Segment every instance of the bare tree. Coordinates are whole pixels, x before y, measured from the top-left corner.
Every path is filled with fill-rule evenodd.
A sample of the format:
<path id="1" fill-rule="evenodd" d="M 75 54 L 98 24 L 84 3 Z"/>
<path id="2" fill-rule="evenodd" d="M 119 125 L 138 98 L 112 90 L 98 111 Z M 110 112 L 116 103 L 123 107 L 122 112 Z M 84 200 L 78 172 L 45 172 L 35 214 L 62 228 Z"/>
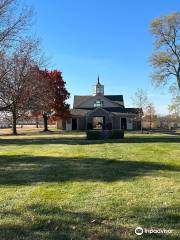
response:
<path id="1" fill-rule="evenodd" d="M 27 31 L 28 26 L 30 26 L 32 21 L 33 12 L 31 8 L 27 8 L 20 6 L 19 1 L 17 0 L 0 0 L 0 84 L 4 86 L 4 82 L 6 78 L 5 76 L 8 75 L 11 70 L 12 64 L 12 53 L 14 53 L 17 48 L 17 45 L 21 45 L 21 42 L 24 42 L 24 36 L 26 29 Z M 3 111 L 9 108 L 12 103 L 11 101 L 9 102 L 4 101 L 1 97 L 0 104 L 0 111 Z M 2 96 L 4 93 L 0 93 L 2 98 Z"/>
<path id="2" fill-rule="evenodd" d="M 171 95 L 172 93 L 172 98 L 171 102 L 168 107 L 170 114 L 172 114 L 175 118 L 179 118 L 180 116 L 180 93 L 178 88 L 176 87 L 178 86 L 173 85 L 170 89 Z"/>
<path id="3" fill-rule="evenodd" d="M 142 120 L 141 121 L 141 130 L 143 133 L 143 120 L 142 122 L 143 112 L 144 112 L 148 102 L 148 98 L 146 92 L 142 89 L 138 88 L 136 92 L 135 91 L 133 98 L 132 96 L 132 101 L 134 106 L 137 107 L 138 111 L 138 119 Z"/>
<path id="4" fill-rule="evenodd" d="M 155 39 L 155 50 L 151 57 L 150 61 L 152 66 L 153 66 L 155 71 L 152 75 L 153 82 L 157 85 L 160 85 L 168 83 L 168 80 L 175 78 L 180 91 L 180 12 L 175 12 L 168 16 L 161 15 L 161 16 L 152 21 L 151 26 L 151 31 Z"/>
<path id="5" fill-rule="evenodd" d="M 32 66 L 33 65 L 37 64 L 38 58 L 38 52 L 37 41 L 29 40 L 29 39 L 22 42 L 11 56 L 5 57 L 7 58 L 3 61 L 7 64 L 3 64 L 5 74 L 2 80 L 0 87 L 0 105 L 6 105 L 5 112 L 11 114 L 12 118 L 12 126 L 13 134 L 17 134 L 16 126 L 17 122 L 17 119 L 23 115 L 29 110 L 29 106 L 31 98 L 33 84 L 32 86 L 32 77 L 30 73 Z"/>
<path id="6" fill-rule="evenodd" d="M 168 107 L 169 111 L 173 116 L 180 117 L 180 96 L 176 96 L 175 98 L 174 96 L 171 103 Z"/>
<path id="7" fill-rule="evenodd" d="M 146 108 L 146 117 L 148 118 L 149 122 L 149 128 L 152 129 L 152 123 L 154 122 L 155 116 L 155 108 L 153 104 L 154 103 L 148 103 L 147 107 Z"/>
<path id="8" fill-rule="evenodd" d="M 18 6 L 19 1 L 17 0 L 0 0 L 0 51 L 5 50 L 3 49 L 12 46 L 13 42 L 21 39 L 21 34 L 25 29 L 26 31 L 29 24 L 30 26 L 33 13 L 32 9 L 30 8 L 25 8 L 25 7 L 20 10 Z"/>
<path id="9" fill-rule="evenodd" d="M 136 92 L 135 92 L 133 97 L 132 98 L 133 103 L 136 107 L 141 108 L 144 110 L 147 104 L 148 100 L 147 93 L 142 89 L 138 88 Z"/>

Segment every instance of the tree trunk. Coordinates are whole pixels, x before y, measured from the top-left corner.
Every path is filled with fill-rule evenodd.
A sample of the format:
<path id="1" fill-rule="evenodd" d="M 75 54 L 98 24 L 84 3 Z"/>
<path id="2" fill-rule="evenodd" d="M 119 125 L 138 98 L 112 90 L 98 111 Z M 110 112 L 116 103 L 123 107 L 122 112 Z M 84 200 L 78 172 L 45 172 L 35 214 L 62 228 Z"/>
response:
<path id="1" fill-rule="evenodd" d="M 44 127 L 44 131 L 49 131 L 48 128 L 48 117 L 46 113 L 43 113 Z"/>
<path id="2" fill-rule="evenodd" d="M 17 135 L 17 128 L 16 123 L 17 125 L 17 118 L 16 113 L 17 112 L 13 111 L 12 116 L 13 120 L 12 118 L 12 131 L 13 135 Z"/>
<path id="3" fill-rule="evenodd" d="M 35 121 L 36 121 L 36 128 L 39 128 L 39 122 L 37 117 Z"/>
<path id="4" fill-rule="evenodd" d="M 180 76 L 178 74 L 177 79 L 177 80 L 179 91 L 180 89 Z"/>
<path id="5" fill-rule="evenodd" d="M 141 133 L 143 133 L 143 120 L 141 116 Z"/>

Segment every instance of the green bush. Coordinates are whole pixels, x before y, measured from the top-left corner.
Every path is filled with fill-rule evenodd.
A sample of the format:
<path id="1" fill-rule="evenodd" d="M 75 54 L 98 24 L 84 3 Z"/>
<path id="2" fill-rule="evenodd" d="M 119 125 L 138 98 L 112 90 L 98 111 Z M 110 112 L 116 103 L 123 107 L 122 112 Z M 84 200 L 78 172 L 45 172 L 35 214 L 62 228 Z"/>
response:
<path id="1" fill-rule="evenodd" d="M 86 132 L 87 138 L 89 140 L 96 140 L 100 139 L 101 135 L 101 133 L 100 135 L 101 131 L 95 130 L 91 130 Z"/>
<path id="2" fill-rule="evenodd" d="M 117 129 L 112 130 L 110 131 L 110 135 L 109 138 L 112 139 L 119 139 L 124 138 L 124 131 Z"/>
<path id="3" fill-rule="evenodd" d="M 91 130 L 86 132 L 87 138 L 88 140 L 92 140 L 107 139 L 120 139 L 124 137 L 124 131 L 120 130 L 116 129 L 118 130 Z"/>
<path id="4" fill-rule="evenodd" d="M 106 125 L 106 127 L 108 130 L 112 130 L 112 123 L 110 122 L 109 121 Z"/>
<path id="5" fill-rule="evenodd" d="M 93 127 L 92 123 L 88 123 L 87 126 L 87 127 L 88 130 L 92 130 L 93 128 Z"/>

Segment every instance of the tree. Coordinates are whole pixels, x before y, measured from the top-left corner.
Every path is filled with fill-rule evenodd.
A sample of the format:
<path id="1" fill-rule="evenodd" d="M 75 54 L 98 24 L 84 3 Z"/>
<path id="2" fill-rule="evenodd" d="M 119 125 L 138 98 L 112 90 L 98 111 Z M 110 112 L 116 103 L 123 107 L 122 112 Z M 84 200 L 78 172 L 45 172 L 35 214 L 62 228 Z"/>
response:
<path id="1" fill-rule="evenodd" d="M 175 12 L 168 16 L 161 15 L 161 16 L 152 21 L 151 26 L 151 31 L 155 39 L 155 51 L 152 55 L 150 59 L 151 64 L 155 70 L 152 76 L 153 81 L 158 85 L 167 84 L 169 79 L 175 78 L 180 91 L 180 12 Z"/>
<path id="2" fill-rule="evenodd" d="M 41 113 L 40 114 L 42 115 L 44 122 L 44 131 L 48 131 L 48 120 L 50 117 L 55 119 L 59 118 L 63 118 L 64 119 L 68 117 L 69 113 L 69 105 L 65 101 L 69 98 L 69 94 L 67 90 L 66 91 L 65 83 L 62 77 L 62 73 L 61 72 L 56 70 L 49 72 L 46 70 L 40 70 L 40 69 L 36 67 L 31 75 L 33 75 L 34 81 L 33 95 L 32 99 L 31 110 L 33 113 L 33 115 Z"/>
<path id="3" fill-rule="evenodd" d="M 170 89 L 170 91 L 172 94 L 172 99 L 171 103 L 168 107 L 169 111 L 175 118 L 179 118 L 180 116 L 180 93 L 178 89 L 174 84 Z"/>
<path id="4" fill-rule="evenodd" d="M 146 108 L 146 117 L 148 118 L 149 122 L 149 128 L 152 129 L 152 123 L 154 122 L 155 116 L 155 108 L 153 104 L 152 103 L 148 103 L 147 107 Z"/>
<path id="5" fill-rule="evenodd" d="M 136 92 L 135 92 L 133 97 L 132 98 L 133 104 L 138 108 L 142 108 L 144 110 L 146 107 L 148 100 L 148 98 L 146 92 L 142 89 L 138 88 Z"/>
<path id="6" fill-rule="evenodd" d="M 141 121 L 141 131 L 143 131 L 142 120 L 143 112 L 144 112 L 148 102 L 148 98 L 146 92 L 142 89 L 138 88 L 136 92 L 135 92 L 133 97 L 132 98 L 133 105 L 138 108 L 138 117 Z"/>
<path id="7" fill-rule="evenodd" d="M 157 116 L 158 127 L 162 128 L 171 129 L 175 128 L 180 126 L 180 117 L 170 114 L 169 115 L 159 116 Z"/>
<path id="8" fill-rule="evenodd" d="M 17 50 L 17 46 L 19 46 L 23 44 L 24 40 L 24 33 L 26 32 L 27 28 L 31 23 L 32 15 L 33 11 L 29 8 L 23 8 L 23 7 L 20 9 L 18 0 L 0 0 L 0 84 L 3 85 L 4 83 L 5 76 L 8 75 L 10 70 L 11 70 L 12 58 L 12 54 Z M 9 108 L 12 103 L 9 102 L 5 104 L 5 103 L 1 98 L 0 105 L 0 111 L 3 111 Z"/>
<path id="9" fill-rule="evenodd" d="M 32 81 L 32 77 L 30 73 L 33 64 L 37 63 L 38 59 L 37 48 L 37 42 L 33 40 L 27 40 L 22 42 L 14 51 L 11 56 L 4 56 L 4 62 L 1 73 L 4 71 L 5 73 L 1 79 L 0 90 L 0 106 L 5 105 L 5 114 L 11 115 L 12 119 L 12 130 L 13 134 L 17 134 L 17 130 L 16 127 L 18 118 L 19 118 L 29 111 L 29 106 L 32 95 L 32 90 L 33 86 Z"/>
<path id="10" fill-rule="evenodd" d="M 4 50 L 4 48 L 9 49 L 12 45 L 15 41 L 15 43 L 19 40 L 21 40 L 21 35 L 22 31 L 26 30 L 28 25 L 31 23 L 31 19 L 33 12 L 31 8 L 25 8 L 19 9 L 18 6 L 19 5 L 17 0 L 0 0 L 0 51 Z"/>
<path id="11" fill-rule="evenodd" d="M 31 111 L 31 118 L 35 120 L 36 129 L 37 128 L 39 128 L 39 121 L 41 118 L 41 113 L 36 111 Z"/>
<path id="12" fill-rule="evenodd" d="M 59 118 L 66 119 L 69 115 L 69 104 L 67 104 L 66 100 L 70 98 L 69 97 L 70 95 L 65 86 L 66 82 L 64 81 L 62 76 L 62 72 L 56 70 L 49 72 L 50 76 L 50 80 L 51 82 L 50 84 L 54 98 L 53 105 L 52 103 L 53 115 L 54 117 Z"/>
<path id="13" fill-rule="evenodd" d="M 174 97 L 173 98 L 171 104 L 168 106 L 169 112 L 173 115 L 177 117 L 180 117 L 180 96 L 176 96 Z"/>
<path id="14" fill-rule="evenodd" d="M 48 118 L 52 113 L 52 101 L 53 103 L 52 91 L 50 87 L 50 77 L 49 73 L 46 69 L 44 70 L 40 70 L 38 66 L 35 66 L 32 70 L 31 74 L 33 79 L 33 87 L 31 103 L 30 108 L 31 111 L 33 116 L 38 115 L 40 114 L 43 118 L 44 122 L 44 131 L 48 131 Z"/>

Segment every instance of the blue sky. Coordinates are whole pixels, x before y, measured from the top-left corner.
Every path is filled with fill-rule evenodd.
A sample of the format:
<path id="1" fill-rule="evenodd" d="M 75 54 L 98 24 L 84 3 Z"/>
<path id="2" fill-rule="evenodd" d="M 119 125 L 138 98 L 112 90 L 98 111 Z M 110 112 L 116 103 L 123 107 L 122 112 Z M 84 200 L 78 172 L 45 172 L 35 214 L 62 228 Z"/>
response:
<path id="1" fill-rule="evenodd" d="M 162 14 L 169 14 L 180 9 L 180 4 L 179 0 L 151 0 L 147 1 L 143 0 L 65 0 L 24 0 L 26 4 L 33 6 L 36 14 L 33 28 L 42 41 L 43 48 L 46 54 L 50 58 L 51 68 L 56 68 L 62 71 L 64 78 L 67 83 L 67 87 L 71 94 L 71 104 L 73 99 L 73 95 L 87 95 L 92 93 L 92 85 L 95 84 L 98 74 L 101 82 L 105 85 L 105 94 L 123 94 L 126 106 L 128 107 L 132 106 L 131 97 L 138 88 L 142 88 L 148 92 L 149 99 L 154 103 L 158 113 L 162 114 L 167 113 L 167 106 L 171 99 L 167 88 L 156 89 L 151 83 L 150 75 L 152 70 L 148 63 L 148 59 L 153 50 L 153 39 L 149 30 L 149 26 L 152 19 Z"/>

